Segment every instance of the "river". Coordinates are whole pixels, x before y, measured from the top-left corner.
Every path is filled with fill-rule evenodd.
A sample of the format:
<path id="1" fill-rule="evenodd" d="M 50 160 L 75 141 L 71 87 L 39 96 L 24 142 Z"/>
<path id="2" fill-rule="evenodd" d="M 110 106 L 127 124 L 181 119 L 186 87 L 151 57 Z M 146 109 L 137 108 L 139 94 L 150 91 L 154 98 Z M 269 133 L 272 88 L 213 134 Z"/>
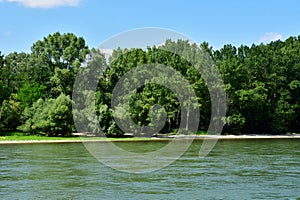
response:
<path id="1" fill-rule="evenodd" d="M 140 173 L 140 174 L 121 172 L 104 165 L 94 158 L 81 143 L 45 144 L 20 144 L 0 145 L 0 199 L 7 199 L 300 199 L 300 139 L 273 139 L 253 140 L 219 140 L 209 155 L 204 158 L 198 156 L 201 141 L 194 141 L 184 155 L 168 166 L 159 170 L 149 173 Z M 127 142 L 117 143 L 122 147 L 148 151 L 155 146 L 163 146 L 165 142 Z"/>

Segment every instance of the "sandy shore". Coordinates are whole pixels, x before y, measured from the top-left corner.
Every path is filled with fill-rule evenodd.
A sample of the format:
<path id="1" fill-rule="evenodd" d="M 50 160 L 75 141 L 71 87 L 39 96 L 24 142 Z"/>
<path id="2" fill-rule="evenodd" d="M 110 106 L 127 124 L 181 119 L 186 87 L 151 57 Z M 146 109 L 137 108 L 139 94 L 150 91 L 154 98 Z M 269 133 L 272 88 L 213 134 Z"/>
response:
<path id="1" fill-rule="evenodd" d="M 133 138 L 132 140 L 124 139 L 115 139 L 111 140 L 107 138 L 99 139 L 89 139 L 79 140 L 81 139 L 75 140 L 70 140 L 66 139 L 60 140 L 8 140 L 0 141 L 0 144 L 33 144 L 54 143 L 72 143 L 93 142 L 122 142 L 151 141 L 168 141 L 174 139 L 192 139 L 199 140 L 210 139 L 227 140 L 225 139 L 232 140 L 253 139 L 300 139 L 300 134 L 295 134 L 293 135 L 213 135 L 191 136 L 172 136 L 160 138 L 156 137 L 150 138 Z"/>

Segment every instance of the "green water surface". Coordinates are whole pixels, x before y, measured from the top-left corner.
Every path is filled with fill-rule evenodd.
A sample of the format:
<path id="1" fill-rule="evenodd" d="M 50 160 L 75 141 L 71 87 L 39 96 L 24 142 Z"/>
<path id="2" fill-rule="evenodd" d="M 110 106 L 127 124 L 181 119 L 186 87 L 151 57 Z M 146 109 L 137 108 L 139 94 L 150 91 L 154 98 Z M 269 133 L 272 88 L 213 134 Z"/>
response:
<path id="1" fill-rule="evenodd" d="M 11 145 L 0 145 L 0 199 L 295 199 L 300 198 L 300 139 L 284 139 L 280 140 L 270 139 L 266 140 L 219 140 L 212 152 L 206 158 L 199 158 L 198 153 L 202 141 L 195 141 L 186 153 L 179 159 L 170 165 L 155 172 L 139 174 L 120 172 L 104 165 L 91 156 L 82 144 L 33 144 Z M 128 142 L 118 143 L 118 146 L 128 150 L 137 151 L 152 151 L 155 147 L 159 148 L 165 145 L 165 142 Z"/>

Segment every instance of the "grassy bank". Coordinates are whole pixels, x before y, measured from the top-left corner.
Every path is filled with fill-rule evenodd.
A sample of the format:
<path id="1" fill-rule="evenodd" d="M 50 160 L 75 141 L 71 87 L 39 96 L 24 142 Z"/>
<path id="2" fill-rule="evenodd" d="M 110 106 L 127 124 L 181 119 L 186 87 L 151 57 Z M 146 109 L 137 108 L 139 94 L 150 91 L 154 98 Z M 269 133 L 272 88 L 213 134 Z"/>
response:
<path id="1" fill-rule="evenodd" d="M 124 138 L 96 137 L 91 136 L 89 137 L 80 137 L 76 136 L 64 137 L 51 137 L 40 135 L 28 135 L 21 132 L 7 132 L 6 134 L 2 133 L 0 136 L 0 142 L 11 141 L 58 141 L 80 141 L 84 140 L 103 141 L 134 141 L 147 140 L 151 140 L 151 138 L 144 138 L 140 137 Z M 152 138 L 152 139 L 156 139 L 154 138 Z"/>
<path id="2" fill-rule="evenodd" d="M 83 137 L 75 136 L 70 136 L 66 137 L 62 136 L 56 137 L 51 137 L 44 135 L 30 135 L 22 132 L 14 131 L 8 132 L 10 131 L 6 132 L 0 132 L 0 142 L 3 141 L 77 141 L 88 140 L 92 140 L 107 141 L 105 140 L 112 141 L 129 141 L 154 140 L 158 138 L 165 139 L 168 135 L 163 134 L 159 134 L 158 137 L 151 137 L 153 138 L 145 137 L 116 137 L 118 138 L 110 137 L 103 137 L 87 136 Z M 199 131 L 198 133 L 197 131 L 197 135 L 204 135 L 207 133 L 203 131 Z M 174 133 L 170 133 L 169 136 L 173 136 L 176 134 Z"/>
<path id="3" fill-rule="evenodd" d="M 24 141 L 35 140 L 80 140 L 80 138 L 78 137 L 49 137 L 45 136 L 31 135 L 12 135 L 10 136 L 0 136 L 0 141 L 16 141 L 20 140 Z"/>
<path id="4" fill-rule="evenodd" d="M 300 139 L 300 134 L 273 135 L 215 135 L 197 134 L 197 136 L 193 135 L 188 136 L 184 136 L 176 135 L 178 136 L 170 135 L 170 137 L 161 136 L 157 137 L 134 137 L 122 138 L 100 137 L 89 136 L 83 137 L 74 136 L 68 137 L 51 137 L 40 135 L 29 135 L 19 132 L 8 132 L 10 133 L 0 134 L 0 143 L 4 144 L 5 143 L 19 143 L 17 142 L 24 143 L 41 143 L 46 142 L 44 143 L 50 142 L 48 143 L 54 142 L 52 143 L 58 142 L 56 143 L 63 142 L 71 142 L 94 141 L 143 141 L 166 140 L 170 140 L 173 136 L 178 138 L 178 139 L 182 138 L 197 139 L 236 139 L 292 139 L 290 138 Z"/>

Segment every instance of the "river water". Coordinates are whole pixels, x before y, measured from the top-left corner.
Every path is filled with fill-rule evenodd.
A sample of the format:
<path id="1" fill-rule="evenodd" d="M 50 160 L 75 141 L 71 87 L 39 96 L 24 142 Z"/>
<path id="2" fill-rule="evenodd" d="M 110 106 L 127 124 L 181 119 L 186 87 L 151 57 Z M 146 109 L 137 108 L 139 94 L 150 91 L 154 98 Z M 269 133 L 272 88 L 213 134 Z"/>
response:
<path id="1" fill-rule="evenodd" d="M 81 143 L 0 145 L 0 199 L 300 199 L 300 139 L 294 139 L 268 139 L 266 140 L 219 140 L 212 152 L 205 158 L 198 157 L 201 141 L 195 141 L 186 153 L 176 161 L 167 167 L 150 173 L 143 173 L 139 174 L 120 172 L 104 165 L 91 156 Z M 146 150 L 155 146 L 166 145 L 162 142 L 124 142 L 117 145 L 125 148 L 142 149 Z"/>

